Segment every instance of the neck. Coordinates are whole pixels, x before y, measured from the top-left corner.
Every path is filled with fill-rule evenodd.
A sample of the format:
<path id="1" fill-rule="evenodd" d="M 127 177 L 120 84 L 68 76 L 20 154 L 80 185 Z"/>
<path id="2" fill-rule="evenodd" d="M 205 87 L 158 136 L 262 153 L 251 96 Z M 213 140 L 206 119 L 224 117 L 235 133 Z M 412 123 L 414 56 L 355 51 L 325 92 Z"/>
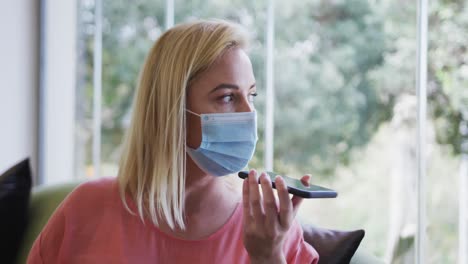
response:
<path id="1" fill-rule="evenodd" d="M 185 200 L 184 198 L 186 230 L 177 229 L 173 230 L 164 222 L 160 223 L 159 228 L 168 233 L 181 238 L 188 239 L 195 239 L 205 237 L 219 229 L 228 221 L 235 209 L 237 204 L 241 197 L 239 190 L 229 185 L 224 177 L 214 177 L 205 173 L 187 156 L 186 163 L 186 169 L 187 173 L 185 187 Z"/>
<path id="2" fill-rule="evenodd" d="M 187 217 L 199 214 L 203 208 L 207 208 L 205 205 L 209 204 L 211 208 L 226 202 L 226 195 L 224 194 L 228 191 L 228 186 L 225 180 L 221 177 L 215 177 L 206 173 L 199 168 L 187 154 L 186 171 L 187 171 L 185 187 L 185 212 Z"/>

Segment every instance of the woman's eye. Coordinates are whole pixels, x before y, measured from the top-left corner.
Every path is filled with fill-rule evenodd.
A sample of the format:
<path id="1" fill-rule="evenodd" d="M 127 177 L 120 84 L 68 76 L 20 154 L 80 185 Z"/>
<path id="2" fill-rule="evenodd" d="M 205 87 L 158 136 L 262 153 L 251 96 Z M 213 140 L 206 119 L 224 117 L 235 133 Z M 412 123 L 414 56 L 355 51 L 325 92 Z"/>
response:
<path id="1" fill-rule="evenodd" d="M 226 95 L 221 98 L 221 99 L 223 103 L 228 103 L 232 101 L 233 99 L 233 95 Z"/>
<path id="2" fill-rule="evenodd" d="M 258 94 L 257 93 L 253 93 L 249 95 L 249 101 L 252 102 L 253 102 L 255 98 Z"/>

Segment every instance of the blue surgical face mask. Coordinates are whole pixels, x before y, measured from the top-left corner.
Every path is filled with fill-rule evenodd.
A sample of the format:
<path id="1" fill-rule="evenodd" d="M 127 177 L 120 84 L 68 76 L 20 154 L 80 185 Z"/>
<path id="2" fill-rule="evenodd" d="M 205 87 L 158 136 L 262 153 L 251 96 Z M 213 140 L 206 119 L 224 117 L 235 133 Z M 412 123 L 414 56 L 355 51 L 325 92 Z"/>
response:
<path id="1" fill-rule="evenodd" d="M 221 176 L 231 174 L 242 170 L 252 158 L 257 140 L 257 119 L 256 112 L 217 113 L 200 115 L 187 110 L 190 113 L 201 117 L 202 140 L 199 148 L 195 149 L 187 147 L 187 152 L 195 163 L 204 171 L 209 174 L 215 176 Z"/>

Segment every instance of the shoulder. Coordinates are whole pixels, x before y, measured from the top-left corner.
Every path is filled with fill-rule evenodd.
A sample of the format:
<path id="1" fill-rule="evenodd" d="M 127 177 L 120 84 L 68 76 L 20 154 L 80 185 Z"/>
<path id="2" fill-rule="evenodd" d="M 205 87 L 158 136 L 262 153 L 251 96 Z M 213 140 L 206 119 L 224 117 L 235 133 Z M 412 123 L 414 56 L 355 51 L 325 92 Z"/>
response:
<path id="1" fill-rule="evenodd" d="M 63 201 L 55 211 L 46 224 L 34 243 L 29 255 L 28 263 L 61 263 L 66 259 L 73 254 L 73 250 L 89 242 L 91 237 L 96 234 L 96 229 L 99 223 L 103 222 L 108 223 L 107 219 L 111 219 L 115 214 L 119 198 L 117 183 L 116 179 L 110 178 L 104 178 L 83 183 L 74 189 Z"/>
<path id="2" fill-rule="evenodd" d="M 99 196 L 105 195 L 114 188 L 117 184 L 117 179 L 115 178 L 107 177 L 89 181 L 82 183 L 75 188 L 71 194 L 74 195 L 80 195 L 84 194 L 88 195 Z"/>
<path id="3" fill-rule="evenodd" d="M 104 208 L 108 211 L 116 211 L 114 210 L 108 210 L 117 208 L 118 202 L 120 201 L 119 197 L 117 182 L 116 178 L 100 178 L 102 179 L 93 180 L 82 183 L 73 190 L 68 195 L 57 208 L 49 221 L 61 221 L 65 224 L 70 224 L 70 222 L 76 222 L 82 219 L 86 219 L 88 221 L 97 217 L 102 216 L 102 214 L 96 214 L 96 212 L 102 212 Z"/>
<path id="4" fill-rule="evenodd" d="M 75 211 L 81 209 L 89 210 L 90 208 L 97 207 L 108 206 L 114 204 L 119 201 L 118 184 L 116 178 L 100 178 L 102 179 L 92 180 L 81 184 L 74 189 L 63 202 L 63 210 L 67 211 L 71 208 Z"/>

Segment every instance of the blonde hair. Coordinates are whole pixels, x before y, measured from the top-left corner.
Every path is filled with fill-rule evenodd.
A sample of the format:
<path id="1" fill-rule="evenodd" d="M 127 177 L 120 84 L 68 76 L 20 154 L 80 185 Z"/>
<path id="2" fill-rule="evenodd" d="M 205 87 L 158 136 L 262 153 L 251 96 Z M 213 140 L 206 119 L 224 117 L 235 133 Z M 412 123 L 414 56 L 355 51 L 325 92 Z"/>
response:
<path id="1" fill-rule="evenodd" d="M 127 210 L 133 214 L 127 203 L 126 194 L 130 195 L 136 206 L 140 218 L 144 221 L 144 217 L 149 217 L 154 225 L 158 226 L 158 217 L 165 220 L 172 230 L 177 226 L 185 230 L 184 213 L 184 194 L 186 174 L 186 118 L 185 114 L 186 102 L 186 90 L 190 85 L 191 81 L 210 66 L 228 49 L 234 47 L 247 48 L 247 34 L 236 24 L 220 20 L 210 20 L 208 21 L 197 21 L 178 25 L 167 31 L 160 37 L 149 52 L 140 74 L 139 84 L 135 98 L 131 124 L 127 134 L 119 169 L 118 178 L 121 198 Z"/>

